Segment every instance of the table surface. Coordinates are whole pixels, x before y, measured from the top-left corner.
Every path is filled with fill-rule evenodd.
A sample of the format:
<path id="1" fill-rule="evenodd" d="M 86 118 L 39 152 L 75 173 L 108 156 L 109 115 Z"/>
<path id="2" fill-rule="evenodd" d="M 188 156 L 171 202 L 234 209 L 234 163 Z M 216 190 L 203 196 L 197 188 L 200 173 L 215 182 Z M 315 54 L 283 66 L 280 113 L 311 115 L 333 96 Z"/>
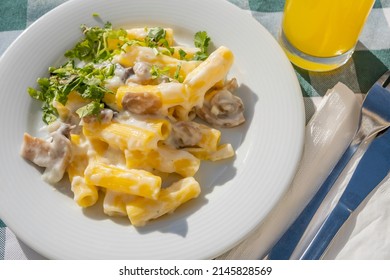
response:
<path id="1" fill-rule="evenodd" d="M 352 57 L 344 66 L 336 70 L 324 73 L 316 73 L 294 67 L 301 86 L 305 103 L 306 119 L 310 118 L 315 110 L 315 99 L 320 98 L 337 83 L 341 82 L 348 86 L 354 93 L 366 93 L 374 82 L 385 72 L 390 68 L 390 0 L 376 0 L 374 7 L 369 16 Z M 0 0 L 0 56 L 7 48 L 30 24 L 49 11 L 68 0 Z M 247 11 L 250 15 L 261 23 L 273 36 L 277 37 L 281 21 L 285 0 L 229 0 L 230 2 Z M 0 220 L 0 259 L 35 259 L 40 257 L 15 237 L 10 229 Z"/>

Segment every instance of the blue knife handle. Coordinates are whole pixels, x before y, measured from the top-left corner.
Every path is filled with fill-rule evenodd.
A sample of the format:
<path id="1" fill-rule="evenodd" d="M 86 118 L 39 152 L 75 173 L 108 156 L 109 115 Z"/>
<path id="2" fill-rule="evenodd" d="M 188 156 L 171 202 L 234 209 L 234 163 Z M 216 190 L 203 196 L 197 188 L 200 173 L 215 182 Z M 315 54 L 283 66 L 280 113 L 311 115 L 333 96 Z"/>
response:
<path id="1" fill-rule="evenodd" d="M 350 145 L 332 171 L 317 192 L 298 217 L 269 252 L 267 256 L 267 260 L 286 260 L 290 258 L 293 252 L 296 247 L 317 210 L 335 182 L 356 151 L 358 146 L 359 145 Z"/>
<path id="2" fill-rule="evenodd" d="M 339 230 L 351 214 L 351 210 L 347 208 L 344 204 L 338 203 L 332 211 L 327 217 L 312 241 L 307 248 L 300 258 L 300 259 L 305 260 L 316 260 L 320 259 Z"/>

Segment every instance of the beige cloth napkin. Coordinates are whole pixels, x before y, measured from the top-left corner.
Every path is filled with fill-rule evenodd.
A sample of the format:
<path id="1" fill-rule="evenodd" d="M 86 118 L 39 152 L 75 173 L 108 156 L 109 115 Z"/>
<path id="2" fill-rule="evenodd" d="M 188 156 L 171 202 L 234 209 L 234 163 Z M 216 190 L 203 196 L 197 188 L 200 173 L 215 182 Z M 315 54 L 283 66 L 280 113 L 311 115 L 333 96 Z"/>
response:
<path id="1" fill-rule="evenodd" d="M 320 103 L 316 111 L 306 126 L 305 143 L 303 154 L 297 173 L 286 193 L 260 226 L 243 242 L 231 250 L 222 255 L 217 259 L 262 259 L 287 229 L 307 204 L 324 181 L 350 143 L 358 127 L 361 102 L 361 95 L 356 95 L 342 83 L 338 83 L 333 89 L 329 90 Z M 386 202 L 380 200 L 372 202 L 373 206 L 367 209 L 368 204 L 363 204 L 367 207 L 361 207 L 357 212 L 361 212 L 360 220 L 356 220 L 355 214 L 335 240 L 325 256 L 325 258 L 337 259 L 335 258 L 349 259 L 358 258 L 362 259 L 371 258 L 381 258 L 385 255 L 374 254 L 372 248 L 367 249 L 368 244 L 362 234 L 366 231 L 367 226 L 371 225 L 378 220 L 375 209 Z M 342 183 L 339 179 L 336 183 L 341 190 Z M 324 216 L 316 218 L 320 221 Z M 374 231 L 373 225 L 369 231 Z M 322 215 L 326 215 L 326 211 L 323 211 Z M 344 181 L 347 180 L 345 175 Z"/>

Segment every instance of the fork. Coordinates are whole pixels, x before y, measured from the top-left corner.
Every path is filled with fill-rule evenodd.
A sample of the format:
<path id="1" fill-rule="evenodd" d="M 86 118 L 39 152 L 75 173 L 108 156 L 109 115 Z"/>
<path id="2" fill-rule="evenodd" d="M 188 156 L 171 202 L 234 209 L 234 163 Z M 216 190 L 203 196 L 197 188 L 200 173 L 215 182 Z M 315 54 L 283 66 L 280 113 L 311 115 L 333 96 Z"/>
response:
<path id="1" fill-rule="evenodd" d="M 390 71 L 385 72 L 367 93 L 362 105 L 361 111 L 359 128 L 350 144 L 338 162 L 312 199 L 306 206 L 298 217 L 277 242 L 264 258 L 268 260 L 277 260 L 290 259 L 291 256 L 317 210 L 335 182 L 361 144 L 374 138 L 377 134 L 390 126 Z"/>

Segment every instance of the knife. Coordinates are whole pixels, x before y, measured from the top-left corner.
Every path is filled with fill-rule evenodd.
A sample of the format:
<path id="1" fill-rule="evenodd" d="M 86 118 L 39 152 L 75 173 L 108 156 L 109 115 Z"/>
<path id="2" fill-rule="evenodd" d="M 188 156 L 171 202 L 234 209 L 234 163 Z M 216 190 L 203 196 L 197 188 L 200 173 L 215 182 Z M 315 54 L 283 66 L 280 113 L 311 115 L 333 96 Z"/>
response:
<path id="1" fill-rule="evenodd" d="M 358 164 L 347 186 L 336 205 L 324 221 L 315 235 L 313 239 L 305 250 L 300 259 L 319 259 L 323 255 L 336 234 L 351 214 L 371 192 L 386 177 L 390 170 L 390 129 L 387 129 L 384 133 L 375 138 L 368 147 Z"/>

